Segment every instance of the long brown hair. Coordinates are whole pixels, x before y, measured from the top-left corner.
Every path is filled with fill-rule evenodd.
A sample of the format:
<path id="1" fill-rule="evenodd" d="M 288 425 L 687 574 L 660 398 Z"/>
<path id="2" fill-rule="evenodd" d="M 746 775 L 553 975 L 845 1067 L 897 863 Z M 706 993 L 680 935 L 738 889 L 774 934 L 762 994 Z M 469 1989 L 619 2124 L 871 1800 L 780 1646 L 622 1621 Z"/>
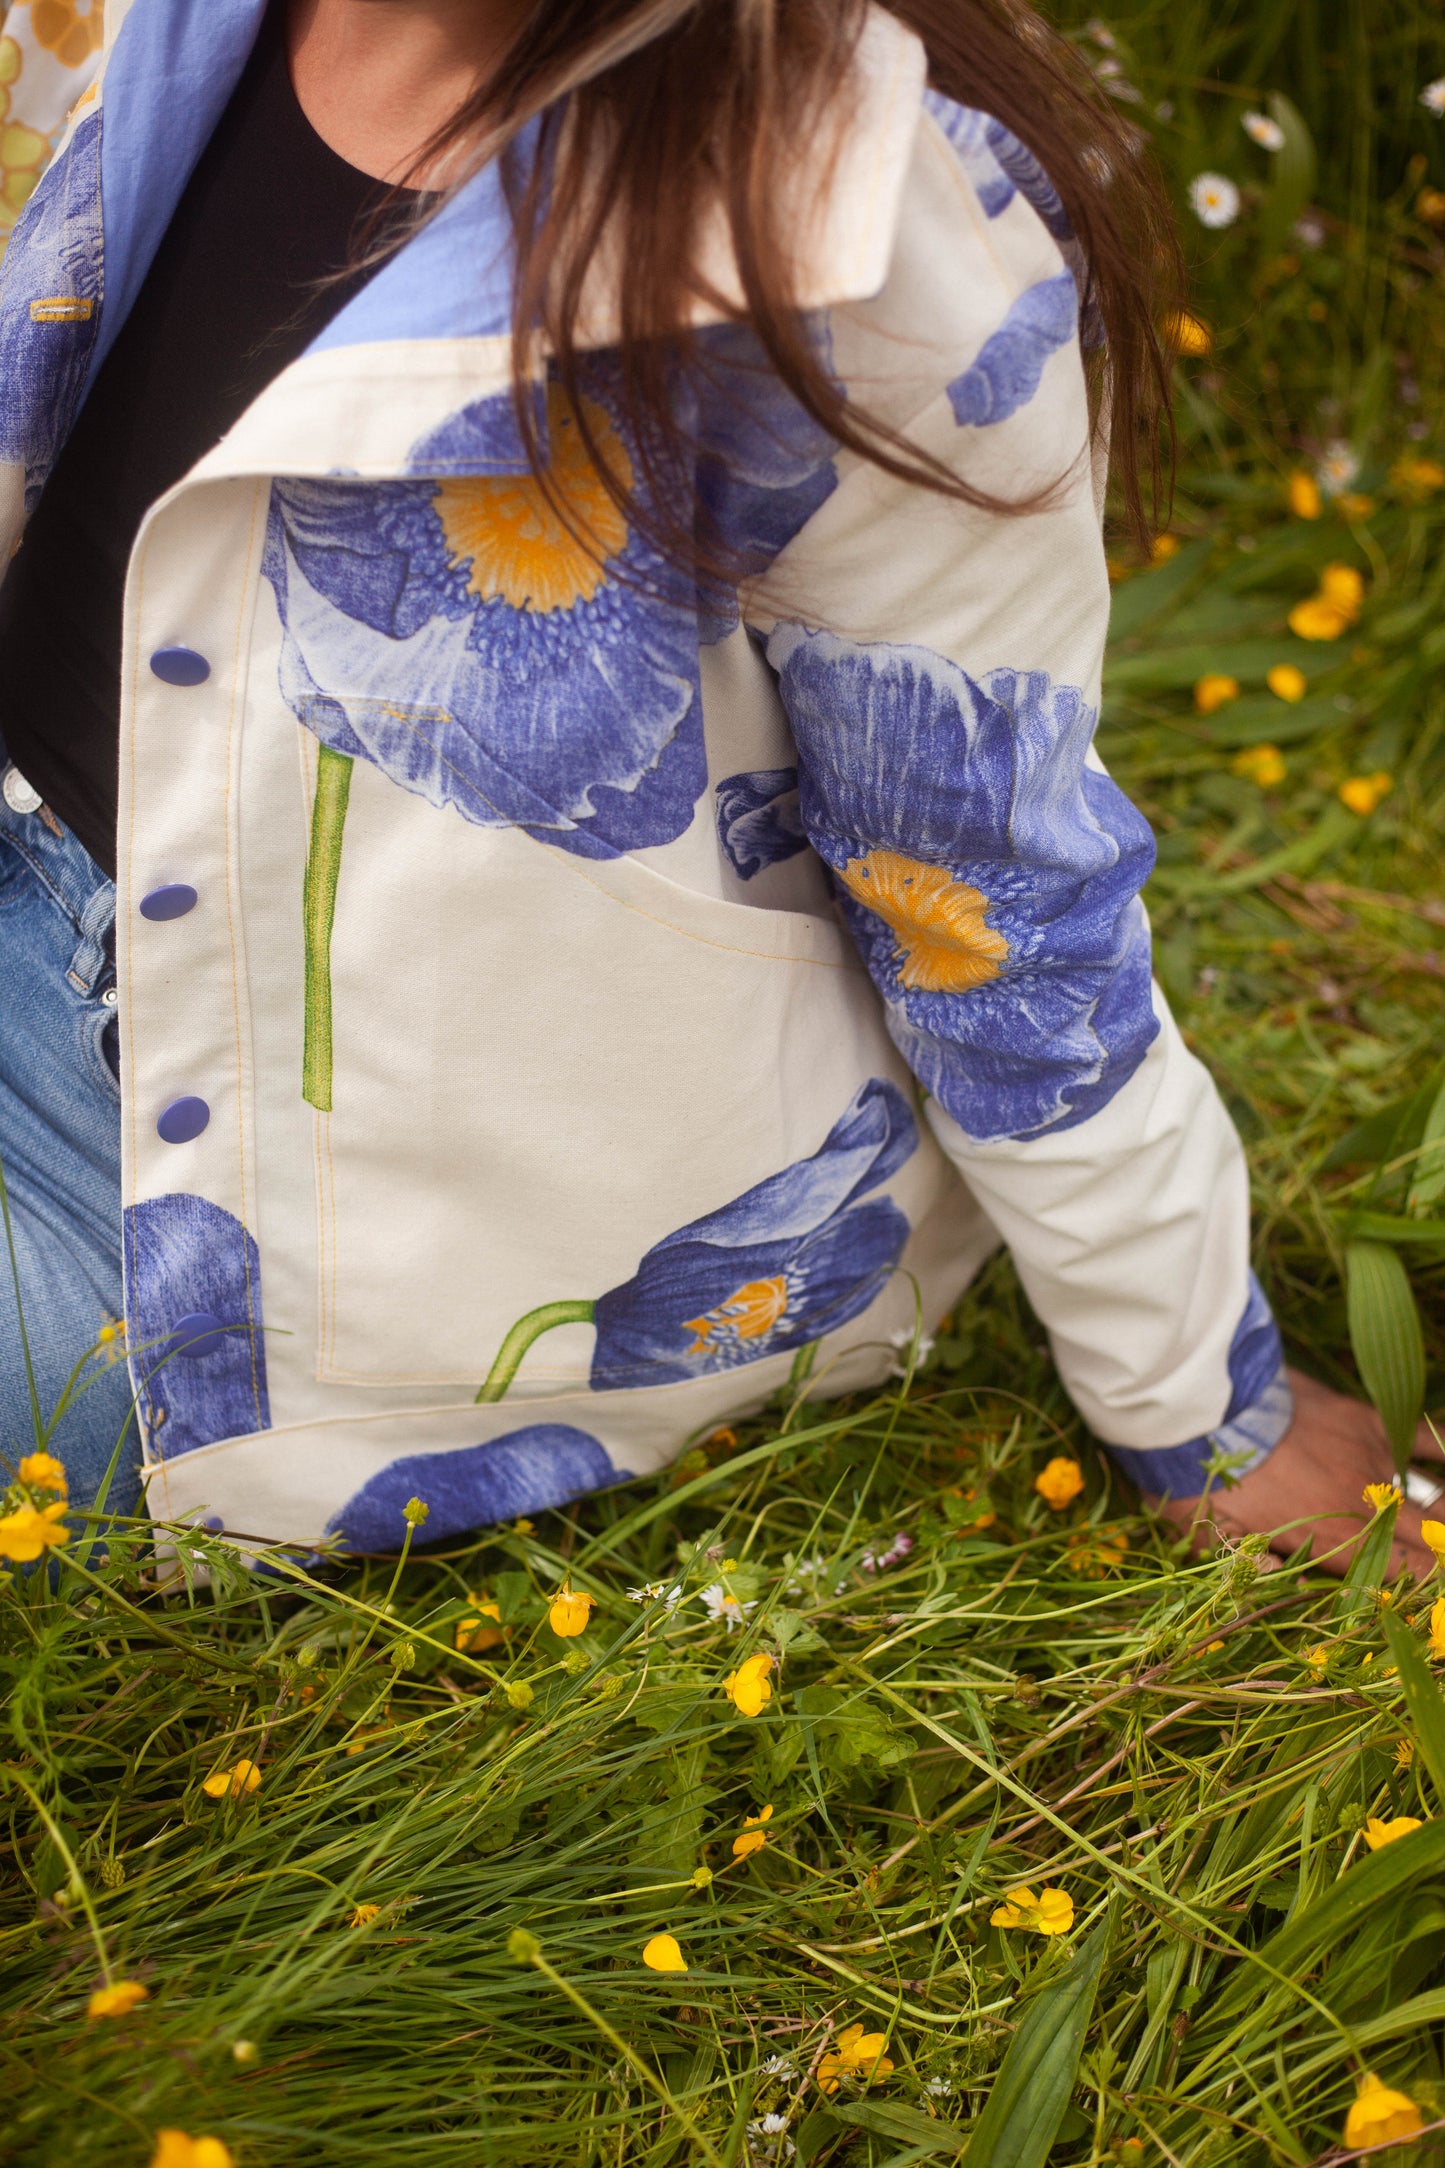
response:
<path id="1" fill-rule="evenodd" d="M 688 318 L 698 299 L 717 304 L 698 271 L 697 239 L 705 213 L 724 207 L 748 321 L 769 366 L 806 412 L 841 446 L 918 485 L 1005 513 L 1031 510 L 1050 492 L 1007 503 L 971 487 L 849 399 L 826 369 L 796 302 L 779 178 L 846 83 L 868 0 L 537 0 L 509 51 L 424 152 L 425 163 L 501 156 L 516 236 L 514 367 L 518 416 L 537 476 L 549 490 L 528 383 L 538 336 L 604 487 L 620 499 L 622 485 L 602 447 L 590 440 L 578 334 L 589 267 L 605 244 L 618 245 L 627 271 L 617 296 L 622 414 L 640 454 L 654 536 L 667 550 L 710 559 L 692 505 L 670 514 L 667 476 L 689 471 L 674 414 L 679 369 L 704 366 Z M 1103 329 L 1091 389 L 1105 403 L 1112 465 L 1127 524 L 1143 539 L 1168 469 L 1170 353 L 1161 329 L 1183 290 L 1179 254 L 1165 197 L 1138 134 L 1109 107 L 1071 46 L 1016 0 L 883 0 L 891 13 L 921 37 L 935 88 L 1000 120 L 1034 153 L 1054 184 L 1073 229 L 1087 279 L 1080 319 Z M 535 120 L 529 157 L 518 156 L 517 133 Z"/>

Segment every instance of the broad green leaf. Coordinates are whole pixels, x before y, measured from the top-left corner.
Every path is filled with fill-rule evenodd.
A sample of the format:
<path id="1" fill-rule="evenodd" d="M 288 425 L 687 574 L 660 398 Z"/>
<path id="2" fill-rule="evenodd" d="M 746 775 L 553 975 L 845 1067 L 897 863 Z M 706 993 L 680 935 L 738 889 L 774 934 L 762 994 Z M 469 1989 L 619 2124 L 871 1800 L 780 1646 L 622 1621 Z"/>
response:
<path id="1" fill-rule="evenodd" d="M 1412 1214 L 1423 1214 L 1445 1194 L 1445 1083 L 1441 1084 L 1427 1114 L 1421 1148 L 1409 1194 L 1408 1208 Z"/>
<path id="2" fill-rule="evenodd" d="M 839 2123 L 908 2144 L 917 2149 L 913 2157 L 958 2158 L 969 2144 L 967 2127 L 938 2120 L 904 2104 L 881 2100 L 860 2102 L 833 2108 L 830 2112 Z"/>
<path id="3" fill-rule="evenodd" d="M 1297 107 L 1281 93 L 1272 92 L 1267 101 L 1269 113 L 1283 132 L 1284 143 L 1272 156 L 1272 183 L 1263 202 L 1260 224 L 1261 246 L 1270 251 L 1281 249 L 1314 190 L 1316 157 L 1312 135 Z"/>
<path id="4" fill-rule="evenodd" d="M 1386 1638 L 1398 1672 L 1413 1725 L 1420 1754 L 1434 1782 L 1442 1809 L 1445 1809 L 1445 1698 L 1412 1632 L 1387 1610 L 1383 1619 Z"/>
<path id="5" fill-rule="evenodd" d="M 1349 1216 L 1345 1223 L 1348 1239 L 1394 1244 L 1445 1245 L 1445 1219 L 1404 1219 L 1382 1213 L 1362 1212 Z"/>
<path id="6" fill-rule="evenodd" d="M 1407 1466 L 1425 1398 L 1425 1362 L 1420 1320 L 1406 1271 L 1394 1249 L 1382 1243 L 1356 1240 L 1347 1245 L 1347 1313 L 1352 1350 L 1365 1389 L 1380 1414 L 1399 1470 Z"/>
<path id="7" fill-rule="evenodd" d="M 984 2109 L 972 2131 L 967 2156 L 972 2168 L 1043 2168 L 1070 2100 L 1106 1950 L 1107 1926 L 1102 1922 L 1078 1949 L 1063 1976 L 1029 2004 L 1005 2056 Z"/>

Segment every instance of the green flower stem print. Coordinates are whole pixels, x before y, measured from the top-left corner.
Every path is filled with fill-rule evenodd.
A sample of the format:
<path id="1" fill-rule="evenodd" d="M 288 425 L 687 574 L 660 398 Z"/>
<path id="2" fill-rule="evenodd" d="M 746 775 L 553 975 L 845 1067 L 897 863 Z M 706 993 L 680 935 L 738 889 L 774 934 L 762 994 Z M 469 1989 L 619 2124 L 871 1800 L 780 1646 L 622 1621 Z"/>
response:
<path id="1" fill-rule="evenodd" d="M 669 1234 L 644 1255 L 633 1278 L 595 1299 L 552 1302 L 527 1312 L 509 1331 L 476 1400 L 482 1403 L 502 1400 L 533 1342 L 557 1325 L 586 1322 L 596 1328 L 589 1382 L 595 1392 L 688 1381 L 788 1352 L 811 1364 L 813 1343 L 865 1311 L 896 1266 L 909 1234 L 908 1221 L 889 1197 L 863 1198 L 895 1173 L 918 1146 L 914 1114 L 895 1085 L 877 1078 L 865 1082 L 816 1153 L 783 1169 L 711 1214 Z"/>
<path id="2" fill-rule="evenodd" d="M 540 1306 L 521 1317 L 507 1334 L 485 1382 L 476 1395 L 476 1405 L 502 1401 L 525 1355 L 536 1339 L 557 1326 L 575 1322 L 590 1323 L 594 1320 L 596 1304 L 589 1300 L 571 1301 L 563 1300 Z"/>
<path id="3" fill-rule="evenodd" d="M 354 761 L 323 744 L 319 749 L 318 770 L 303 894 L 305 954 L 305 997 L 302 1097 L 321 1112 L 332 1108 L 333 1052 L 330 951 L 345 822 Z"/>

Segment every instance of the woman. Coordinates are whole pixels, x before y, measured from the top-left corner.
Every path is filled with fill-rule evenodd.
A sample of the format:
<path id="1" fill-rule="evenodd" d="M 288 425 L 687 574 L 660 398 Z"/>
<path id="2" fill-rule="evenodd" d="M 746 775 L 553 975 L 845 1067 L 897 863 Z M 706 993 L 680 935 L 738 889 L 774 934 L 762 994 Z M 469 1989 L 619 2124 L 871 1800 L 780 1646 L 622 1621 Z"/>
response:
<path id="1" fill-rule="evenodd" d="M 647 1471 L 775 1391 L 868 1386 L 1006 1240 L 1078 1407 L 1141 1487 L 1187 1517 L 1221 1465 L 1242 1478 L 1217 1509 L 1234 1530 L 1314 1517 L 1323 1545 L 1348 1537 L 1389 1459 L 1370 1411 L 1285 1375 L 1270 1311 L 1248 1269 L 1246 1171 L 1230 1121 L 1149 983 L 1148 830 L 1091 754 L 1107 608 L 1089 417 L 1106 340 L 1114 451 L 1137 513 L 1137 443 L 1164 381 L 1153 330 L 1171 255 L 1147 181 L 1038 23 L 963 0 L 250 0 L 112 0 L 102 61 L 16 227 L 0 276 L 0 473 L 16 555 L 0 595 L 4 1153 L 29 1349 L 7 1309 L 0 1365 L 6 1439 L 22 1438 L 103 1328 L 130 1359 L 93 1369 L 53 1436 L 78 1499 L 93 1495 L 136 1397 L 108 1497 L 150 1507 L 248 1537 L 395 1549 L 415 1496 L 444 1536 Z M 6 22 L 24 64 L 38 34 L 17 4 Z M 1423 1563 L 1417 1514 L 1401 1511 L 1401 1553 Z"/>

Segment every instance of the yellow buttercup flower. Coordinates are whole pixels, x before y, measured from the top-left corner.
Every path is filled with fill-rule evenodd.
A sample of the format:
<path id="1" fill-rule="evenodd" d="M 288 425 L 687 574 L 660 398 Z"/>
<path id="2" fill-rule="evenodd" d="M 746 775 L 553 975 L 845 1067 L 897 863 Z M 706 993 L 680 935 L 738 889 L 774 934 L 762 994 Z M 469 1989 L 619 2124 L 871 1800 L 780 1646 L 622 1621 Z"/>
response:
<path id="1" fill-rule="evenodd" d="M 1445 1658 L 1445 1596 L 1436 1599 L 1432 1605 L 1429 1620 L 1429 1651 L 1431 1655 L 1440 1658 Z"/>
<path id="2" fill-rule="evenodd" d="M 1364 600 L 1364 581 L 1359 571 L 1353 567 L 1339 563 L 1330 563 L 1325 566 L 1320 577 L 1319 592 L 1323 600 L 1346 615 L 1352 623 L 1359 615 Z"/>
<path id="3" fill-rule="evenodd" d="M 1276 788 L 1286 777 L 1287 767 L 1279 748 L 1272 744 L 1260 744 L 1244 748 L 1235 755 L 1230 764 L 1232 773 L 1254 783 L 1261 789 Z"/>
<path id="4" fill-rule="evenodd" d="M 353 1929 L 366 1926 L 380 1915 L 381 1908 L 379 1904 L 372 1902 L 365 1902 L 357 1905 L 349 1916 L 348 1926 Z"/>
<path id="5" fill-rule="evenodd" d="M 774 1810 L 772 1804 L 767 1804 L 756 1814 L 745 1818 L 743 1833 L 733 1840 L 732 1853 L 735 1858 L 745 1858 L 763 1848 L 768 1840 L 763 1826 L 772 1818 Z"/>
<path id="6" fill-rule="evenodd" d="M 92 2019 L 124 2017 L 149 1997 L 149 1989 L 139 1981 L 118 1981 L 94 1991 L 88 1999 L 87 2016 Z"/>
<path id="7" fill-rule="evenodd" d="M 1179 538 L 1173 534 L 1163 533 L 1153 537 L 1149 549 L 1150 565 L 1157 566 L 1167 562 L 1177 555 L 1182 545 Z"/>
<path id="8" fill-rule="evenodd" d="M 772 1697 L 770 1674 L 774 1660 L 770 1654 L 761 1652 L 746 1658 L 736 1671 L 728 1675 L 724 1682 L 724 1691 L 740 1714 L 747 1717 L 756 1717 Z"/>
<path id="9" fill-rule="evenodd" d="M 990 1915 L 990 1924 L 1006 1928 L 1019 1928 L 1046 1935 L 1065 1933 L 1073 1926 L 1075 1913 L 1073 1900 L 1065 1890 L 1046 1886 L 1036 1898 L 1031 1888 L 1024 1886 L 1008 1892 L 1006 1898 Z"/>
<path id="10" fill-rule="evenodd" d="M 1084 1475 L 1078 1461 L 1066 1456 L 1056 1456 L 1050 1460 L 1035 1479 L 1033 1486 L 1036 1492 L 1053 1511 L 1062 1511 L 1084 1490 Z"/>
<path id="11" fill-rule="evenodd" d="M 1427 494 L 1445 486 L 1445 469 L 1437 461 L 1407 455 L 1396 462 L 1390 470 L 1390 481 L 1398 488 L 1410 494 Z M 1441 208 L 1445 212 L 1445 197 L 1441 197 Z"/>
<path id="12" fill-rule="evenodd" d="M 1300 638 L 1317 641 L 1331 641 L 1339 638 L 1351 623 L 1349 617 L 1317 595 L 1299 603 L 1289 612 L 1288 621 L 1290 629 Z"/>
<path id="13" fill-rule="evenodd" d="M 1286 492 L 1289 509 L 1296 517 L 1311 520 L 1319 518 L 1321 513 L 1321 497 L 1318 485 L 1313 475 L 1298 469 L 1288 479 Z"/>
<path id="14" fill-rule="evenodd" d="M 1316 1678 L 1322 1677 L 1329 1663 L 1329 1650 L 1325 1644 L 1316 1644 L 1306 1652 L 1304 1661 L 1307 1667 Z"/>
<path id="15" fill-rule="evenodd" d="M 1387 1821 L 1372 1816 L 1367 1819 L 1363 1835 L 1365 1842 L 1372 1852 L 1377 1850 L 1409 1834 L 1423 1825 L 1420 1819 L 1408 1816 L 1400 1816 Z"/>
<path id="16" fill-rule="evenodd" d="M 896 2066 L 885 2052 L 889 2037 L 883 2032 L 866 2032 L 862 2023 L 854 2023 L 838 2035 L 835 2045 L 821 2058 L 816 2075 L 820 2089 L 830 2095 L 837 2092 L 840 2079 L 847 2077 L 867 2084 L 891 2074 Z"/>
<path id="17" fill-rule="evenodd" d="M 1365 1502 L 1371 1505 L 1377 1512 L 1399 1504 L 1401 1494 L 1395 1482 L 1368 1483 L 1364 1488 L 1363 1495 Z"/>
<path id="18" fill-rule="evenodd" d="M 1407 1739 L 1402 1739 L 1397 1742 L 1394 1755 L 1394 1768 L 1399 1773 L 1403 1773 L 1413 1764 L 1415 1750 L 1413 1742 Z"/>
<path id="19" fill-rule="evenodd" d="M 499 1604 L 473 1596 L 468 1599 L 474 1608 L 474 1614 L 457 1621 L 454 1634 L 454 1646 L 460 1653 L 479 1654 L 504 1642 L 505 1636 L 499 1624 L 485 1624 L 487 1620 L 499 1622 L 501 1617 Z"/>
<path id="20" fill-rule="evenodd" d="M 658 1933 L 645 1944 L 642 1953 L 643 1964 L 654 1971 L 672 1973 L 686 1973 L 689 1969 L 676 1938 L 668 1933 Z"/>
<path id="21" fill-rule="evenodd" d="M 210 2136 L 192 2137 L 179 2129 L 159 2129 L 150 2168 L 233 2168 L 233 2155 L 220 2139 Z"/>
<path id="22" fill-rule="evenodd" d="M 1163 325 L 1165 339 L 1179 354 L 1189 357 L 1197 357 L 1210 353 L 1213 343 L 1212 334 L 1208 326 L 1198 317 L 1185 309 L 1169 313 Z"/>
<path id="23" fill-rule="evenodd" d="M 1421 1533 L 1424 1541 L 1433 1554 L 1438 1568 L 1445 1568 L 1445 1522 L 1429 1519 L 1422 1521 Z"/>
<path id="24" fill-rule="evenodd" d="M 203 1781 L 202 1790 L 212 1798 L 238 1797 L 255 1792 L 262 1782 L 260 1770 L 253 1761 L 244 1758 L 239 1760 L 230 1768 L 217 1771 Z"/>
<path id="25" fill-rule="evenodd" d="M 1266 685 L 1276 697 L 1291 704 L 1300 702 L 1308 692 L 1308 682 L 1303 672 L 1291 664 L 1280 664 L 1271 668 L 1266 674 Z"/>
<path id="26" fill-rule="evenodd" d="M 1344 492 L 1336 500 L 1338 508 L 1343 516 L 1352 521 L 1359 521 L 1369 517 L 1375 509 L 1375 501 L 1370 496 L 1353 492 Z"/>
<path id="27" fill-rule="evenodd" d="M 1375 771 L 1372 775 L 1351 777 L 1339 786 L 1338 796 L 1348 809 L 1362 818 L 1369 816 L 1392 787 L 1393 780 L 1385 771 Z"/>
<path id="28" fill-rule="evenodd" d="M 1201 715 L 1208 715 L 1239 697 L 1240 687 L 1237 678 L 1223 673 L 1206 673 L 1197 680 L 1194 687 L 1194 701 L 1196 709 Z"/>
<path id="29" fill-rule="evenodd" d="M 550 1627 L 559 1637 L 569 1638 L 581 1635 L 588 1627 L 591 1611 L 596 1605 L 597 1599 L 584 1592 L 575 1592 L 565 1583 L 562 1589 L 550 1604 L 548 1616 Z"/>
<path id="30" fill-rule="evenodd" d="M 50 1547 L 68 1544 L 71 1532 L 59 1524 L 67 1509 L 63 1499 L 39 1509 L 25 1505 L 0 1519 L 0 1557 L 20 1563 L 37 1561 Z"/>
<path id="31" fill-rule="evenodd" d="M 1359 2149 L 1413 2136 L 1422 2128 L 1422 2120 L 1418 2106 L 1406 2095 L 1387 2086 L 1368 2069 L 1360 2079 L 1357 2096 L 1347 2115 L 1344 2136 L 1346 2148 Z"/>

